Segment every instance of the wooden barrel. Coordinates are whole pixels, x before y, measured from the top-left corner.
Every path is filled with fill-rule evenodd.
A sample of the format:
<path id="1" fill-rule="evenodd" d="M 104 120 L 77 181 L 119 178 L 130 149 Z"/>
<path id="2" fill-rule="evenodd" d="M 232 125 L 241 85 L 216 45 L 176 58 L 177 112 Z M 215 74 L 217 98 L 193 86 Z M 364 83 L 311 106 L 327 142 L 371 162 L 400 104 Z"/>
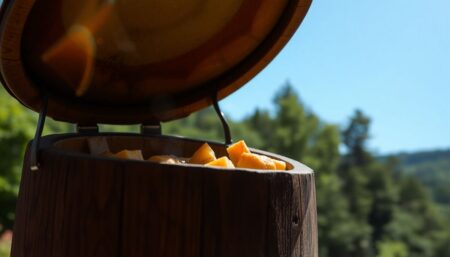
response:
<path id="1" fill-rule="evenodd" d="M 291 159 L 257 150 L 251 151 L 286 161 L 290 170 L 271 172 L 246 169 L 227 170 L 216 168 L 191 165 L 172 165 L 98 157 L 87 154 L 87 136 L 68 134 L 42 137 L 40 154 L 41 168 L 33 172 L 29 168 L 29 151 L 26 155 L 17 208 L 11 257 L 80 257 L 120 257 L 162 256 L 169 257 L 269 257 L 281 256 L 308 257 L 317 257 L 317 229 L 314 175 L 311 169 Z M 144 158 L 154 154 L 175 154 L 181 156 L 189 156 L 204 142 L 168 136 L 146 136 L 126 134 L 98 134 L 107 139 L 112 151 L 127 149 L 143 149 Z M 219 156 L 226 154 L 225 144 L 209 143 Z"/>

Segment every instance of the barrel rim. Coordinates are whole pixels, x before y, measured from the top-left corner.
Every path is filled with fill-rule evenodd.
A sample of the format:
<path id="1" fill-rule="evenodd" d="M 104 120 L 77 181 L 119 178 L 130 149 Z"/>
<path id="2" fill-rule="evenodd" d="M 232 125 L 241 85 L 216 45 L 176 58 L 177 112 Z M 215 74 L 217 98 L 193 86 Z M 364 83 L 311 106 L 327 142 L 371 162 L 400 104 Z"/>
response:
<path id="1" fill-rule="evenodd" d="M 55 145 L 57 142 L 61 142 L 65 140 L 69 140 L 86 137 L 97 137 L 101 136 L 108 137 L 114 136 L 125 137 L 156 138 L 160 138 L 170 140 L 180 140 L 193 143 L 206 143 L 224 148 L 226 144 L 214 141 L 194 139 L 180 136 L 168 135 L 144 135 L 132 133 L 106 132 L 107 133 L 87 134 L 68 133 L 64 134 L 53 134 L 42 137 L 40 147 L 40 151 L 48 152 L 54 155 L 63 155 L 76 158 L 83 158 L 95 160 L 113 161 L 119 163 L 136 163 L 145 164 L 151 166 L 155 166 L 179 167 L 204 170 L 208 170 L 216 172 L 219 170 L 229 172 L 229 169 L 223 169 L 223 168 L 191 164 L 187 165 L 177 164 L 164 164 L 147 161 L 133 160 L 128 160 L 103 156 L 95 156 L 90 154 L 71 151 Z M 309 174 L 314 174 L 314 171 L 303 163 L 281 155 L 253 148 L 249 148 L 252 152 L 284 161 L 292 165 L 292 169 L 283 171 L 277 170 L 278 171 L 238 168 L 233 169 L 234 172 L 254 173 L 267 175 L 288 174 L 294 175 Z"/>

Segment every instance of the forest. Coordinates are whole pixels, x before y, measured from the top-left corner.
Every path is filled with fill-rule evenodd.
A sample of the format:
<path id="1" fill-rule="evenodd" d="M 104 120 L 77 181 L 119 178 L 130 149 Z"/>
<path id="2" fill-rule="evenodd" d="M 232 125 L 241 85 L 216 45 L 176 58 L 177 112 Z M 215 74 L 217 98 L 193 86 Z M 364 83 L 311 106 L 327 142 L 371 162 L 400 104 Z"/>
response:
<path id="1" fill-rule="evenodd" d="M 360 109 L 350 113 L 346 124 L 331 124 L 323 120 L 304 103 L 292 85 L 286 84 L 281 87 L 273 99 L 273 106 L 266 109 L 257 109 L 245 118 L 239 121 L 228 118 L 234 140 L 245 139 L 250 146 L 276 153 L 298 160 L 314 169 L 316 178 L 319 237 L 319 256 L 327 257 L 450 257 L 450 155 L 448 151 L 378 156 L 369 149 L 371 118 Z M 18 192 L 23 154 L 27 143 L 33 136 L 38 115 L 22 106 L 4 91 L 0 89 L 0 196 L 0 257 L 8 256 L 10 240 L 9 231 L 13 229 L 15 202 Z M 162 124 L 164 134 L 182 135 L 186 137 L 217 141 L 223 141 L 223 132 L 219 119 L 212 109 L 208 108 L 183 119 Z M 73 132 L 73 125 L 49 120 L 45 128 L 44 134 Z M 102 125 L 101 131 L 137 131 L 137 126 L 120 126 Z"/>
<path id="2" fill-rule="evenodd" d="M 443 205 L 450 205 L 450 150 L 437 150 L 431 151 L 409 153 L 402 153 L 390 156 L 398 159 L 403 169 L 403 173 L 414 176 L 424 183 L 424 184 L 430 191 L 435 201 Z"/>

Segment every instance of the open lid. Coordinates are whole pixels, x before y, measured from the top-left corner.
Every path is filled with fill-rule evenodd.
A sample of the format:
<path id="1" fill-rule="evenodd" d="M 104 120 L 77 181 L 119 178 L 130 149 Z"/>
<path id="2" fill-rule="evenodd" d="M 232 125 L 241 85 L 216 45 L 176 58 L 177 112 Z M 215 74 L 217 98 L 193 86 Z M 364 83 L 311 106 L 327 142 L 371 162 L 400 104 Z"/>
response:
<path id="1" fill-rule="evenodd" d="M 251 79 L 269 63 L 289 40 L 306 14 L 312 0 L 110 0 L 4 0 L 1 14 L 0 43 L 0 67 L 5 86 L 11 94 L 30 109 L 40 112 L 44 97 L 48 97 L 48 116 L 61 121 L 88 124 L 96 123 L 127 124 L 173 120 L 187 115 L 211 104 L 215 95 L 221 99 L 232 93 Z"/>

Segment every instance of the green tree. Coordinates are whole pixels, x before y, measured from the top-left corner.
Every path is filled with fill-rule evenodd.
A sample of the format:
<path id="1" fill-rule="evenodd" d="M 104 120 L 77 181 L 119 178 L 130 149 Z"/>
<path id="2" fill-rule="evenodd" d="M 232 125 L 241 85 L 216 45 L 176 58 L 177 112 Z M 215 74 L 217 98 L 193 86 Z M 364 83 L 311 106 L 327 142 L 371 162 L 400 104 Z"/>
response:
<path id="1" fill-rule="evenodd" d="M 1 88 L 0 91 L 0 154 L 1 158 L 0 165 L 0 235 L 3 230 L 12 228 L 14 218 L 15 202 L 17 197 L 21 171 L 22 159 L 26 144 L 33 134 L 36 120 L 32 113 L 21 106 L 18 102 L 14 100 Z"/>
<path id="2" fill-rule="evenodd" d="M 364 115 L 361 111 L 357 110 L 351 118 L 349 124 L 342 132 L 343 142 L 346 149 L 346 153 L 342 158 L 338 172 L 344 184 L 343 191 L 349 201 L 349 210 L 352 215 L 353 220 L 357 223 L 358 230 L 358 236 L 352 241 L 353 249 L 349 256 L 373 256 L 375 251 L 372 238 L 373 229 L 368 222 L 368 218 L 370 214 L 373 205 L 371 192 L 368 188 L 370 178 L 367 171 L 371 164 L 372 159 L 366 148 L 367 141 L 369 138 L 370 119 Z"/>
<path id="3" fill-rule="evenodd" d="M 223 141 L 222 130 L 219 119 L 217 115 L 211 107 L 200 111 L 183 119 L 178 120 L 165 123 L 162 126 L 164 134 L 175 135 L 181 135 L 186 137 L 198 139 L 203 140 Z"/>
<path id="4" fill-rule="evenodd" d="M 409 254 L 407 246 L 404 243 L 396 241 L 388 241 L 384 242 L 384 241 L 378 243 L 378 249 L 379 255 L 378 253 L 377 257 L 409 257 Z"/>
<path id="5" fill-rule="evenodd" d="M 37 114 L 27 109 L 12 97 L 0 86 L 0 154 L 1 158 L 0 165 L 0 234 L 7 229 L 12 229 L 14 219 L 15 205 L 17 197 L 25 149 L 27 144 L 33 137 L 35 132 L 37 120 Z M 60 132 L 68 132 L 71 128 L 71 124 L 56 122 L 48 118 L 44 132 L 48 134 Z"/>
<path id="6" fill-rule="evenodd" d="M 438 254 L 441 243 L 446 240 L 445 235 L 446 228 L 441 217 L 434 204 L 431 200 L 431 196 L 424 186 L 415 178 L 410 176 L 406 176 L 399 181 L 399 196 L 398 203 L 393 214 L 393 219 L 387 227 L 387 232 L 384 237 L 389 240 L 400 241 L 404 243 L 408 248 L 409 256 L 414 257 L 422 256 L 427 257 L 436 256 L 434 257 L 443 256 Z"/>
<path id="7" fill-rule="evenodd" d="M 276 95 L 274 100 L 275 106 L 275 114 L 274 121 L 276 125 L 272 131 L 272 136 L 269 140 L 268 150 L 273 151 L 277 151 L 291 158 L 304 161 L 304 160 L 310 152 L 309 151 L 316 141 L 319 130 L 321 125 L 317 116 L 306 110 L 298 95 L 290 84 L 286 84 Z"/>
<path id="8" fill-rule="evenodd" d="M 372 229 L 372 234 L 371 238 L 373 246 L 378 245 L 378 242 L 382 240 L 386 232 L 385 229 L 388 224 L 392 221 L 394 209 L 398 199 L 394 184 L 392 177 L 391 170 L 385 165 L 379 163 L 375 163 L 370 165 L 367 170 L 369 179 L 367 185 L 369 191 L 372 199 L 370 211 L 368 215 L 368 222 Z"/>

